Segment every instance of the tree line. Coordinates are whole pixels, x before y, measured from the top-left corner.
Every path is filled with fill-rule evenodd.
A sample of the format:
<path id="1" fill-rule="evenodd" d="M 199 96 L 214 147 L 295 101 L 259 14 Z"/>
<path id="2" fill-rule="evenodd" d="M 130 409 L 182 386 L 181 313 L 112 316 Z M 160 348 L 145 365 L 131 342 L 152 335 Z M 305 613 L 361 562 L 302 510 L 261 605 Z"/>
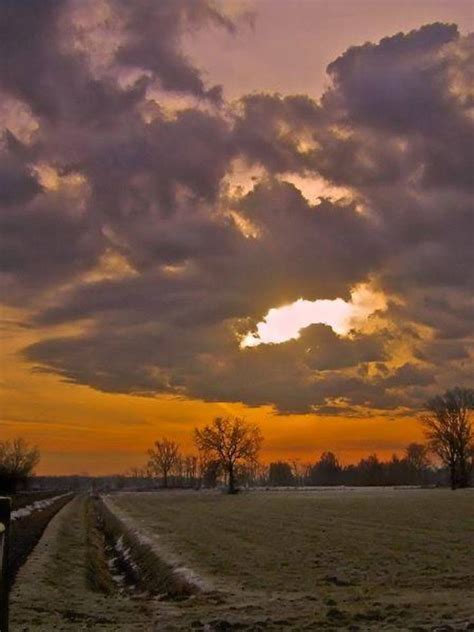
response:
<path id="1" fill-rule="evenodd" d="M 163 487 L 168 487 L 170 480 L 176 485 L 214 487 L 223 476 L 230 494 L 237 491 L 236 483 L 237 479 L 255 480 L 255 476 L 258 469 L 258 457 L 263 440 L 259 428 L 239 417 L 229 418 L 218 417 L 210 424 L 203 428 L 194 430 L 194 442 L 199 455 L 181 456 L 179 444 L 166 438 L 156 441 L 153 447 L 148 452 L 149 459 L 145 469 L 141 474 L 147 477 L 161 480 Z"/>
<path id="2" fill-rule="evenodd" d="M 270 486 L 335 486 L 339 485 L 356 486 L 413 485 L 435 485 L 441 483 L 443 476 L 439 469 L 434 467 L 428 456 L 428 450 L 426 446 L 418 443 L 412 443 L 407 446 L 403 457 L 394 454 L 388 461 L 380 460 L 376 453 L 359 460 L 358 464 L 343 465 L 335 454 L 329 451 L 323 452 L 319 459 L 312 463 L 305 463 L 280 461 L 271 463 L 268 468 L 266 483 Z"/>
<path id="3" fill-rule="evenodd" d="M 144 487 L 147 480 L 150 485 L 157 484 L 163 487 L 211 488 L 221 485 L 227 485 L 231 493 L 235 492 L 236 485 L 274 487 L 335 486 L 341 485 L 352 486 L 416 485 L 427 486 L 437 486 L 445 484 L 449 471 L 443 466 L 437 466 L 430 457 L 428 447 L 418 443 L 412 443 L 407 446 L 403 456 L 393 455 L 388 461 L 381 460 L 376 453 L 363 458 L 356 464 L 343 465 L 335 453 L 329 451 L 323 452 L 320 457 L 313 462 L 304 462 L 297 459 L 272 461 L 267 465 L 257 461 L 249 462 L 242 461 L 234 465 L 231 475 L 221 459 L 207 457 L 202 455 L 182 456 L 177 443 L 165 438 L 156 442 L 150 453 L 153 455 L 144 468 L 133 468 L 127 472 L 128 476 Z M 163 461 L 161 455 L 172 451 L 174 458 Z"/>
<path id="4" fill-rule="evenodd" d="M 446 476 L 453 489 L 471 485 L 474 469 L 474 435 L 470 414 L 474 406 L 474 390 L 456 387 L 427 401 L 421 420 L 426 438 L 426 444 L 412 443 L 407 446 L 402 457 L 396 455 L 384 462 L 375 454 L 361 459 L 356 465 L 343 465 L 333 452 L 324 452 L 316 462 L 302 464 L 299 460 L 273 462 L 264 466 L 259 460 L 263 438 L 258 426 L 247 422 L 241 418 L 217 418 L 202 428 L 195 428 L 193 437 L 196 453 L 183 456 L 179 444 L 167 438 L 157 440 L 148 452 L 148 460 L 144 468 L 132 468 L 124 476 L 104 477 L 107 486 L 113 481 L 115 487 L 126 486 L 130 483 L 136 487 L 164 486 L 191 487 L 214 487 L 219 484 L 226 485 L 230 493 L 236 493 L 238 485 L 289 486 L 318 485 L 443 485 Z M 11 441 L 0 441 L 0 491 L 10 493 L 26 485 L 40 459 L 39 450 L 19 437 Z M 90 478 L 85 476 L 82 482 L 75 476 L 74 486 L 90 485 Z"/>
<path id="5" fill-rule="evenodd" d="M 474 406 L 474 390 L 457 387 L 428 401 L 421 419 L 427 440 L 426 444 L 412 443 L 407 446 L 402 457 L 394 455 L 387 461 L 382 461 L 375 453 L 362 459 L 355 465 L 343 465 L 332 451 L 324 452 L 316 462 L 303 464 L 298 461 L 277 461 L 266 466 L 259 463 L 258 459 L 263 439 L 258 427 L 240 418 L 217 418 L 210 424 L 194 430 L 194 443 L 197 449 L 197 455 L 183 456 L 177 443 L 166 438 L 157 441 L 148 453 L 149 459 L 145 469 L 131 472 L 134 477 L 157 480 L 164 486 L 212 487 L 220 483 L 227 485 L 229 493 L 235 493 L 237 484 L 274 486 L 335 485 L 440 485 L 447 473 L 452 489 L 471 485 L 474 464 L 474 435 L 469 414 Z M 437 458 L 438 463 L 433 462 L 432 457 Z"/>

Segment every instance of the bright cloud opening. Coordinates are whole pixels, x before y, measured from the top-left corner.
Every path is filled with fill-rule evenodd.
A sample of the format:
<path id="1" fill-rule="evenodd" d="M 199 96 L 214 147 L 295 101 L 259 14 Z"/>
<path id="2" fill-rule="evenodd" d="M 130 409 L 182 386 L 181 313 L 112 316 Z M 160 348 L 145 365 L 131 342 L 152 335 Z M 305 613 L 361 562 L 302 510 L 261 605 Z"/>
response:
<path id="1" fill-rule="evenodd" d="M 257 324 L 256 331 L 247 333 L 240 342 L 241 348 L 257 346 L 261 344 L 276 344 L 300 337 L 301 330 L 313 324 L 324 324 L 330 326 L 338 335 L 345 336 L 352 330 L 360 330 L 364 325 L 367 318 L 377 310 L 385 310 L 386 302 L 383 294 L 373 291 L 367 284 L 357 286 L 352 292 L 350 302 L 342 299 L 309 301 L 301 298 L 289 305 L 270 309 L 262 321 Z"/>

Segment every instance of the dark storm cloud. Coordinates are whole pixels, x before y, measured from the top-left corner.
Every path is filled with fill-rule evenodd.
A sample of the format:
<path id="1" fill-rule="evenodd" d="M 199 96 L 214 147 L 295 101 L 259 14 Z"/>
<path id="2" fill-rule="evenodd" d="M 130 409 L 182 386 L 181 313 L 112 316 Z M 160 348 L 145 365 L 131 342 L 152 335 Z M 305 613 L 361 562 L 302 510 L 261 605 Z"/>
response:
<path id="1" fill-rule="evenodd" d="M 436 340 L 422 346 L 423 347 L 415 354 L 422 360 L 435 364 L 439 364 L 448 361 L 459 360 L 464 361 L 469 360 L 470 355 L 466 346 L 462 341 L 456 340 Z"/>
<path id="2" fill-rule="evenodd" d="M 235 30 L 235 25 L 206 0 L 161 0 L 157 2 L 153 0 L 139 0 L 131 3 L 126 0 L 115 0 L 114 4 L 125 24 L 126 41 L 118 48 L 116 59 L 119 64 L 149 71 L 158 79 L 164 89 L 187 92 L 216 101 L 221 99 L 221 89 L 218 85 L 207 89 L 197 68 L 193 66 L 179 48 L 180 37 L 187 28 L 213 23 L 232 32 Z"/>
<path id="3" fill-rule="evenodd" d="M 0 5 L 0 87 L 7 93 L 25 102 L 36 115 L 55 125 L 63 121 L 85 125 L 106 125 L 120 110 L 128 108 L 143 95 L 143 84 L 124 91 L 113 81 L 107 78 L 97 79 L 92 76 L 83 55 L 74 55 L 64 49 L 62 37 L 67 35 L 61 31 L 62 20 L 69 4 L 64 0 L 35 0 L 19 3 L 14 0 L 7 0 Z"/>
<path id="4" fill-rule="evenodd" d="M 66 0 L 35 0 L 19 3 L 14 0 L 5 0 L 0 7 L 0 86 L 9 93 L 23 100 L 39 115 L 56 122 L 60 119 L 75 119 L 82 123 L 107 125 L 120 110 L 131 106 L 143 97 L 145 87 L 156 79 L 167 89 L 187 92 L 216 101 L 220 99 L 221 89 L 218 85 L 206 90 L 199 71 L 180 51 L 180 38 L 187 29 L 197 28 L 211 22 L 233 31 L 234 25 L 204 0 L 189 1 L 185 0 L 141 0 L 131 3 L 115 0 L 110 3 L 117 26 L 117 46 L 111 68 L 118 73 L 121 67 L 132 67 L 141 72 L 142 80 L 134 88 L 123 90 L 112 78 L 105 75 L 99 78 L 94 77 L 83 53 L 75 54 L 66 48 L 64 40 L 74 35 L 74 23 L 67 17 L 74 3 Z M 106 2 L 96 4 L 107 6 Z"/>
<path id="5" fill-rule="evenodd" d="M 3 152 L 0 156 L 0 205 L 10 206 L 16 203 L 26 203 L 43 190 L 38 181 L 25 164 L 24 164 L 9 152 Z"/>
<path id="6" fill-rule="evenodd" d="M 439 56 L 443 46 L 457 40 L 459 36 L 456 25 L 432 24 L 411 32 L 382 39 L 378 44 L 368 44 L 351 48 L 329 65 L 327 70 L 335 86 L 323 96 L 323 102 L 325 106 L 339 111 L 354 124 L 382 130 L 396 131 L 402 134 L 431 130 L 436 126 L 445 126 L 445 116 L 450 113 L 450 95 L 446 92 L 445 76 L 438 73 L 445 68 L 444 59 Z"/>
<path id="7" fill-rule="evenodd" d="M 307 299 L 348 297 L 348 288 L 365 279 L 381 255 L 378 230 L 357 211 L 354 204 L 321 200 L 319 205 L 311 207 L 296 187 L 290 184 L 274 182 L 258 184 L 240 203 L 239 210 L 260 232 L 260 239 L 254 244 L 259 253 L 264 247 L 267 261 L 272 260 L 271 274 L 276 293 L 281 288 L 281 300 L 292 301 L 303 295 Z"/>
<path id="8" fill-rule="evenodd" d="M 69 206 L 68 201 L 58 194 L 44 199 L 39 198 L 24 207 L 10 207 L 9 212 L 2 215 L 0 219 L 0 265 L 5 283 L 4 290 L 14 301 L 21 303 L 22 295 L 17 293 L 23 285 L 31 293 L 37 292 L 44 284 L 49 286 L 90 267 L 96 260 L 102 249 L 100 231 L 89 218 L 79 217 L 64 210 Z"/>
<path id="9" fill-rule="evenodd" d="M 417 366 L 410 363 L 407 363 L 396 369 L 388 378 L 383 379 L 384 386 L 389 387 L 399 387 L 422 386 L 430 385 L 435 381 L 431 371 Z"/>
<path id="10" fill-rule="evenodd" d="M 351 338 L 340 338 L 330 327 L 323 325 L 313 325 L 303 330 L 300 343 L 306 350 L 306 363 L 312 369 L 319 371 L 340 369 L 357 366 L 363 363 L 380 361 L 388 358 L 385 348 L 386 340 L 390 338 L 390 333 L 386 331 L 371 335 L 356 335 Z"/>
<path id="11" fill-rule="evenodd" d="M 26 141 L 7 131 L 0 149 L 0 192 L 3 248 L 0 259 L 7 300 L 37 308 L 34 325 L 53 325 L 88 319 L 88 329 L 76 337 L 46 339 L 24 351 L 40 370 L 53 371 L 69 381 L 108 391 L 152 395 L 163 393 L 212 401 L 241 401 L 249 405 L 273 404 L 279 412 L 356 415 L 365 408 L 414 408 L 434 390 L 466 377 L 472 367 L 472 210 L 471 206 L 472 122 L 467 86 L 472 77 L 473 39 L 460 36 L 455 26 L 438 24 L 348 50 L 328 67 L 332 83 L 318 104 L 305 95 L 245 95 L 237 105 L 225 103 L 220 88 L 206 85 L 202 73 L 182 51 L 181 41 L 186 31 L 214 26 L 234 31 L 235 25 L 206 1 L 109 1 L 96 4 L 108 16 L 100 25 L 79 21 L 80 2 L 4 2 L 0 8 L 0 90 L 31 113 L 32 133 Z M 240 350 L 239 338 L 257 325 L 270 308 L 299 299 L 349 299 L 354 286 L 370 280 L 391 298 L 382 324 L 341 338 L 325 325 L 308 326 L 297 340 Z M 352 200 L 320 198 L 314 206 L 284 177 L 295 174 L 309 178 L 317 176 L 350 190 Z M 232 195 L 228 183 L 236 159 L 265 173 L 247 194 Z M 129 275 L 115 278 L 84 279 L 110 251 L 128 263 Z M 392 357 L 399 343 L 413 349 L 414 358 L 404 364 Z M 170 107 L 169 94 L 186 96 L 186 104 Z M 85 36 L 104 42 L 104 49 L 82 43 Z"/>
<path id="12" fill-rule="evenodd" d="M 472 118 L 472 100 L 469 96 L 474 48 L 472 36 L 461 38 L 454 25 L 434 24 L 408 34 L 385 39 L 378 45 L 369 44 L 349 50 L 328 67 L 334 85 L 323 97 L 323 105 L 345 133 L 341 140 L 325 130 L 317 133 L 322 145 L 321 156 L 316 159 L 314 168 L 340 184 L 355 186 L 374 222 L 379 226 L 384 243 L 385 262 L 377 271 L 381 283 L 387 292 L 401 295 L 406 306 L 398 308 L 398 318 L 406 318 L 433 328 L 441 336 L 463 337 L 472 332 L 472 301 L 474 254 L 471 245 L 474 223 L 472 207 L 472 173 L 474 140 Z"/>
<path id="13" fill-rule="evenodd" d="M 55 50 L 56 36 L 55 32 L 58 13 L 62 10 L 63 3 L 54 1 L 19 3 L 14 0 L 7 0 L 0 5 L 0 84 L 3 90 L 33 105 L 36 111 L 53 115 L 56 110 L 52 102 L 51 89 L 54 87 L 49 80 L 48 70 L 49 62 L 53 62 L 53 69 L 57 67 L 53 59 Z"/>
<path id="14" fill-rule="evenodd" d="M 273 173 L 281 173 L 295 171 L 299 172 L 311 167 L 313 154 L 311 149 L 302 149 L 299 145 L 299 140 L 302 134 L 311 140 L 312 132 L 322 120 L 322 112 L 318 105 L 308 97 L 302 95 L 282 97 L 278 95 L 255 94 L 246 96 L 241 99 L 241 113 L 236 122 L 234 131 L 237 147 L 248 160 L 262 164 Z"/>
<path id="15" fill-rule="evenodd" d="M 75 36 L 71 14 L 74 2 L 34 2 L 28 3 L 3 3 L 0 9 L 1 33 L 0 87 L 9 98 L 17 99 L 31 111 L 37 127 L 29 144 L 24 146 L 7 130 L 0 157 L 0 173 L 2 204 L 2 264 L 5 291 L 11 299 L 20 300 L 33 297 L 33 288 L 53 285 L 91 267 L 110 244 L 110 239 L 123 245 L 124 253 L 139 267 L 148 263 L 181 261 L 194 254 L 194 250 L 206 247 L 202 237 L 194 238 L 195 222 L 182 220 L 188 235 L 174 236 L 178 227 L 170 222 L 157 227 L 157 219 L 181 207 L 181 215 L 191 211 L 201 199 L 214 200 L 230 156 L 227 125 L 221 117 L 192 109 L 179 112 L 174 120 L 165 120 L 157 103 L 154 107 L 153 121 L 146 125 L 137 108 L 147 105 L 145 93 L 150 78 L 144 75 L 124 89 L 119 82 L 121 63 L 118 53 L 112 60 L 109 72 L 100 77 L 94 76 L 85 54 L 66 47 L 65 38 Z M 204 3 L 163 2 L 159 4 L 149 3 L 149 39 L 154 28 L 163 32 L 159 40 L 167 53 L 166 62 L 172 64 L 174 55 L 198 80 L 199 74 L 179 51 L 179 36 L 182 31 L 210 20 L 231 28 L 231 24 Z M 124 35 L 118 27 L 116 35 L 123 44 L 118 52 L 124 53 L 127 43 L 146 40 L 140 30 L 148 3 L 136 3 L 132 7 L 113 2 L 117 24 L 125 13 Z M 44 190 L 32 170 L 37 164 L 47 164 L 56 170 L 62 186 L 71 175 L 83 178 L 87 184 L 79 195 L 71 196 L 60 186 L 58 191 Z M 210 241 L 221 236 L 208 218 L 200 229 Z M 183 84 L 179 89 L 196 92 L 195 88 Z"/>
<path id="16" fill-rule="evenodd" d="M 336 370 L 354 366 L 361 362 L 385 358 L 381 336 L 359 337 L 352 341 L 343 340 L 324 327 L 315 326 L 299 340 L 241 351 L 232 343 L 231 326 L 195 324 L 193 328 L 167 325 L 120 325 L 116 323 L 113 328 L 104 326 L 99 333 L 79 337 L 49 340 L 35 344 L 28 349 L 28 357 L 53 369 L 69 381 L 89 384 L 102 390 L 144 394 L 165 393 L 198 397 L 207 401 L 243 401 L 254 406 L 266 404 L 274 405 L 282 412 L 312 413 L 315 404 L 323 404 L 327 398 L 338 398 L 341 384 L 353 394 L 358 404 L 368 401 L 377 392 L 381 401 L 381 389 L 357 377 L 349 378 Z M 319 370 L 319 379 L 315 379 L 315 368 Z M 309 341 L 314 345 L 314 350 L 307 347 Z M 330 380 L 323 379 L 327 370 Z M 131 356 L 135 361 L 130 365 Z"/>
<path id="17" fill-rule="evenodd" d="M 88 284 L 65 296 L 61 304 L 42 313 L 38 318 L 41 323 L 54 323 L 101 314 L 111 317 L 183 323 L 187 326 L 196 326 L 205 320 L 216 322 L 232 318 L 258 318 L 275 304 L 294 301 L 304 294 L 307 299 L 349 297 L 348 288 L 365 279 L 378 255 L 377 233 L 370 231 L 366 219 L 358 213 L 352 205 L 340 205 L 325 201 L 317 207 L 310 206 L 293 184 L 268 181 L 259 185 L 239 201 L 238 210 L 259 232 L 259 239 L 246 238 L 236 227 L 232 219 L 224 217 L 219 221 L 196 207 L 162 218 L 158 215 L 143 218 L 121 235 L 127 242 L 122 249 L 131 248 L 130 260 L 142 267 L 141 277 Z M 160 263 L 183 264 L 184 268 L 175 273 L 153 268 Z"/>

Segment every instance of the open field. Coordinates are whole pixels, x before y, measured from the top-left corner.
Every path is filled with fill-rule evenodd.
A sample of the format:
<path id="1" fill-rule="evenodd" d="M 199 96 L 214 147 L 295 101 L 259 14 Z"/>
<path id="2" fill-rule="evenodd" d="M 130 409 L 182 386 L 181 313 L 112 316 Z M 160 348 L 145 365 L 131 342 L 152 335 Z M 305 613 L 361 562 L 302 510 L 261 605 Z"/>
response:
<path id="1" fill-rule="evenodd" d="M 465 625 L 474 619 L 474 494 L 472 490 L 453 493 L 447 490 L 374 490 L 295 492 L 250 492 L 233 497 L 211 493 L 192 493 L 123 494 L 113 497 L 113 504 L 132 519 L 141 533 L 158 537 L 156 547 L 194 571 L 211 587 L 225 594 L 235 594 L 235 606 L 260 595 L 259 610 L 271 616 L 274 598 L 287 603 L 285 620 L 296 628 L 310 622 L 319 627 L 357 625 L 362 629 L 406 626 Z"/>
<path id="2" fill-rule="evenodd" d="M 38 546 L 20 572 L 12 597 L 13 630 L 232 630 L 474 630 L 474 491 L 361 489 L 352 491 L 250 492 L 231 497 L 216 492 L 192 492 L 122 493 L 105 497 L 105 504 L 114 514 L 123 535 L 114 534 L 120 549 L 132 554 L 147 577 L 135 587 L 120 586 L 109 577 L 103 535 L 92 518 L 92 501 L 78 497 L 55 515 Z M 188 582 L 188 596 L 180 596 L 155 580 L 169 569 Z"/>

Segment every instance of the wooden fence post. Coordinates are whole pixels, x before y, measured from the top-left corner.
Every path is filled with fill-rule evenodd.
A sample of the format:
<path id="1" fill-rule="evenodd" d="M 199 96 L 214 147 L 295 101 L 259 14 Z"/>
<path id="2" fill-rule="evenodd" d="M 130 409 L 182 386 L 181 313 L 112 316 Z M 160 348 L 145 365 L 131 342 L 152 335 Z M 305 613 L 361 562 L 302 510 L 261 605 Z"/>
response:
<path id="1" fill-rule="evenodd" d="M 0 632 L 8 632 L 8 622 L 9 618 L 8 605 L 9 581 L 9 574 L 8 570 L 9 554 L 10 527 L 11 505 L 10 498 L 6 498 L 0 497 Z"/>

